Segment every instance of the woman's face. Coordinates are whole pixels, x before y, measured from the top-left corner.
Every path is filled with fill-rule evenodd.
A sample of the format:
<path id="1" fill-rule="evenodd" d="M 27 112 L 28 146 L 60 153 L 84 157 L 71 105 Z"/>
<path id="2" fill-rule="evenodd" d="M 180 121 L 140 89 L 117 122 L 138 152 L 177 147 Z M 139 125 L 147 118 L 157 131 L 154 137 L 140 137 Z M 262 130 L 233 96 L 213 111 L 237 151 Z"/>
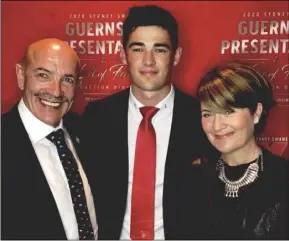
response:
<path id="1" fill-rule="evenodd" d="M 248 108 L 234 108 L 232 112 L 216 113 L 207 108 L 203 103 L 201 103 L 202 119 L 202 125 L 203 129 L 212 145 L 219 151 L 223 154 L 231 154 L 236 151 L 243 149 L 246 150 L 246 147 L 255 142 L 254 131 L 254 126 L 259 120 L 260 116 L 258 110 L 253 115 Z"/>

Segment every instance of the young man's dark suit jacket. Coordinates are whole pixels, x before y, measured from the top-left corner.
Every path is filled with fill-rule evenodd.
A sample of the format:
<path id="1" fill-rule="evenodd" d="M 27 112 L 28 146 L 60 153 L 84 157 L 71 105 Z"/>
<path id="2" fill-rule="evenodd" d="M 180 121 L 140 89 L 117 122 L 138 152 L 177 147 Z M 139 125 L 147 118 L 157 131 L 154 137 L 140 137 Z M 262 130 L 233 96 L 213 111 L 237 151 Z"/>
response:
<path id="1" fill-rule="evenodd" d="M 89 103 L 83 115 L 84 124 L 81 126 L 85 128 L 84 135 L 85 143 L 84 150 L 87 162 L 84 163 L 95 200 L 96 215 L 99 227 L 99 239 L 118 239 L 120 238 L 127 201 L 128 183 L 128 112 L 129 88 L 102 100 Z M 198 166 L 192 164 L 204 151 L 204 147 L 206 142 L 200 123 L 200 108 L 198 102 L 192 97 L 183 93 L 175 88 L 175 95 L 172 124 L 165 168 L 164 186 L 163 195 L 163 212 L 165 239 L 190 239 L 198 236 L 199 230 L 197 226 L 200 222 L 198 215 L 199 204 L 205 200 L 197 192 L 202 191 L 201 184 L 198 177 Z M 187 203 L 188 195 L 194 195 L 194 202 Z M 194 218 L 189 214 L 194 213 Z"/>
<path id="2" fill-rule="evenodd" d="M 30 140 L 19 115 L 17 104 L 9 112 L 1 116 L 1 130 L 2 134 L 1 139 L 1 228 L 1 239 L 59 239 L 66 239 L 64 228 L 54 199 Z M 70 135 L 76 149 L 79 144 L 76 141 L 76 133 L 74 133 L 77 117 L 69 113 L 64 119 L 64 125 Z"/>

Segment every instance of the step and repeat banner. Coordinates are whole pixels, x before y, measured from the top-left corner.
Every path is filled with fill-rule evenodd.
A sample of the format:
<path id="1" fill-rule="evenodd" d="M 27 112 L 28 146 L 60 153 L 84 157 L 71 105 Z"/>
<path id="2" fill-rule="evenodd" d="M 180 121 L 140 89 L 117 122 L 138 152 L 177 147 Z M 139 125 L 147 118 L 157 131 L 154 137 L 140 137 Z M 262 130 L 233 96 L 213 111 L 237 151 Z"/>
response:
<path id="1" fill-rule="evenodd" d="M 289 130 L 289 66 L 288 61 L 289 41 L 288 37 L 289 29 L 289 10 L 288 1 L 206 1 L 202 2 L 184 1 L 69 1 L 2 1 L 2 53 L 1 70 L 2 94 L 1 98 L 2 106 L 2 113 L 8 111 L 17 101 L 21 95 L 16 83 L 15 64 L 21 59 L 24 49 L 31 43 L 39 39 L 47 37 L 55 37 L 67 41 L 69 45 L 77 51 L 81 60 L 81 80 L 73 110 L 81 114 L 89 101 L 98 100 L 128 87 L 130 82 L 125 65 L 121 64 L 119 54 L 121 46 L 122 30 L 122 23 L 127 13 L 129 7 L 136 5 L 153 4 L 161 6 L 172 12 L 179 24 L 180 45 L 183 49 L 183 54 L 179 65 L 175 67 L 173 74 L 173 83 L 188 94 L 195 95 L 196 87 L 201 76 L 211 67 L 220 61 L 229 60 L 243 61 L 252 65 L 263 73 L 270 81 L 273 87 L 277 105 L 271 112 L 265 132 L 257 138 L 258 142 L 276 154 L 289 158 L 289 148 L 288 144 Z"/>

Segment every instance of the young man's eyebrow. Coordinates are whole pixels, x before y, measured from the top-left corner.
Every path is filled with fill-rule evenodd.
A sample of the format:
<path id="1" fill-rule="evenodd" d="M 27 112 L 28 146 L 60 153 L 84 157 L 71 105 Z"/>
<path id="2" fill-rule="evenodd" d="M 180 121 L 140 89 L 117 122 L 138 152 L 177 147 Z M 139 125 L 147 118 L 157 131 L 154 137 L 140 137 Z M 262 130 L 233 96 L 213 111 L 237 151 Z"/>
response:
<path id="1" fill-rule="evenodd" d="M 145 46 L 145 44 L 141 42 L 131 42 L 128 46 L 128 48 L 130 48 L 134 46 Z"/>
<path id="2" fill-rule="evenodd" d="M 131 42 L 128 46 L 128 48 L 135 46 L 139 46 L 141 47 L 145 46 L 145 43 L 141 42 Z M 168 49 L 171 49 L 170 45 L 166 43 L 156 43 L 152 46 L 157 47 L 164 47 Z"/>
<path id="3" fill-rule="evenodd" d="M 164 47 L 170 50 L 171 48 L 169 44 L 163 43 L 156 43 L 155 42 L 154 47 Z"/>

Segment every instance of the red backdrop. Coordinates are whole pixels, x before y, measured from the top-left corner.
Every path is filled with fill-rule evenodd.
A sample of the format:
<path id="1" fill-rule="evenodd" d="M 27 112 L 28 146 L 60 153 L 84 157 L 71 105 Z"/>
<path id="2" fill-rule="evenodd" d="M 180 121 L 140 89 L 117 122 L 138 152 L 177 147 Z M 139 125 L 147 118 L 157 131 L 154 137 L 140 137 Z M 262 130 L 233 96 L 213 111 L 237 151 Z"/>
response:
<path id="1" fill-rule="evenodd" d="M 146 1 L 145 4 L 156 4 L 165 8 L 172 12 L 179 22 L 180 30 L 180 44 L 183 48 L 182 60 L 173 72 L 173 81 L 179 88 L 188 93 L 194 95 L 197 84 L 201 76 L 211 66 L 222 60 L 235 59 L 246 61 L 254 65 L 270 79 L 278 105 L 271 112 L 265 132 L 257 138 L 258 142 L 270 149 L 277 154 L 289 158 L 288 136 L 289 132 L 289 97 L 288 82 L 289 76 L 288 53 L 289 39 L 288 41 L 289 21 L 288 1 L 231 1 L 182 2 L 178 1 Z M 81 59 L 83 79 L 77 93 L 77 97 L 73 110 L 81 114 L 88 101 L 101 98 L 126 88 L 130 83 L 125 66 L 121 65 L 119 55 L 122 32 L 122 22 L 127 12 L 128 7 L 135 5 L 144 5 L 141 1 L 106 2 L 98 1 L 20 1 L 3 1 L 2 6 L 2 113 L 7 111 L 14 105 L 21 95 L 16 83 L 15 64 L 22 56 L 24 48 L 32 42 L 45 37 L 56 37 L 66 40 L 78 53 Z"/>

